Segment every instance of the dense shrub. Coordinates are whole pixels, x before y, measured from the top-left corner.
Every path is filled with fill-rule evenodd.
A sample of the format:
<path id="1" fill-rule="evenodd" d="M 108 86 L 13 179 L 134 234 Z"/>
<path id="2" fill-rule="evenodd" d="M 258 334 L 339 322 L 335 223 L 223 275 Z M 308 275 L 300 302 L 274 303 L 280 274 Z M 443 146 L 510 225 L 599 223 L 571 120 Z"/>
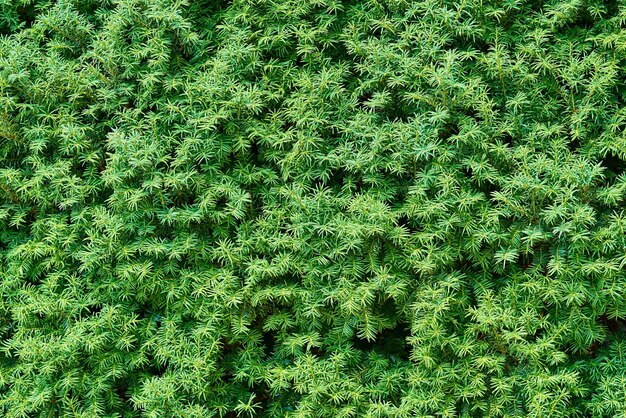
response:
<path id="1" fill-rule="evenodd" d="M 0 416 L 25 417 L 618 417 L 626 417 L 626 173 L 626 5 L 625 1 L 410 0 L 1 0 L 0 9 Z"/>

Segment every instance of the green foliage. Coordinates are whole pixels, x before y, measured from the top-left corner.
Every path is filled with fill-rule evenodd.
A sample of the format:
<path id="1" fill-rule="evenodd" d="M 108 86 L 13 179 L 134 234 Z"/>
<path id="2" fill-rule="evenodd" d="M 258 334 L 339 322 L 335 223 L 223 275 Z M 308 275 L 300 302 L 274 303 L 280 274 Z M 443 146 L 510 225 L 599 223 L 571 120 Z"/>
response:
<path id="1" fill-rule="evenodd" d="M 0 415 L 9 418 L 46 417 L 366 417 L 626 417 L 626 87 L 626 5 L 625 1 L 441 0 L 236 0 L 229 2 L 201 0 L 0 0 Z"/>

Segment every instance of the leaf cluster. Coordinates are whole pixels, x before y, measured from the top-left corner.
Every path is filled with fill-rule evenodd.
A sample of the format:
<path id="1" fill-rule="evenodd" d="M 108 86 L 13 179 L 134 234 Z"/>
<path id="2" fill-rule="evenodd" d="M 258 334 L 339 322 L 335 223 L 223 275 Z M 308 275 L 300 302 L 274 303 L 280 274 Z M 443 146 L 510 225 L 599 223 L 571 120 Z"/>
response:
<path id="1" fill-rule="evenodd" d="M 623 417 L 626 412 L 626 88 L 626 2 L 591 0 L 233 0 L 0 0 L 0 415 L 10 418 L 51 417 L 297 417 Z"/>

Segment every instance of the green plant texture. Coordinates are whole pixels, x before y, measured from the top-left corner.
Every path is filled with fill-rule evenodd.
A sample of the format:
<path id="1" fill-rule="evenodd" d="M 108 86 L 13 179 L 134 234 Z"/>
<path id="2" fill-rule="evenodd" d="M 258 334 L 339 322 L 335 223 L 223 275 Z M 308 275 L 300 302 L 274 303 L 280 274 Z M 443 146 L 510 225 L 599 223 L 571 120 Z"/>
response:
<path id="1" fill-rule="evenodd" d="M 201 418 L 626 417 L 626 0 L 0 0 L 0 416 L 8 418 Z"/>

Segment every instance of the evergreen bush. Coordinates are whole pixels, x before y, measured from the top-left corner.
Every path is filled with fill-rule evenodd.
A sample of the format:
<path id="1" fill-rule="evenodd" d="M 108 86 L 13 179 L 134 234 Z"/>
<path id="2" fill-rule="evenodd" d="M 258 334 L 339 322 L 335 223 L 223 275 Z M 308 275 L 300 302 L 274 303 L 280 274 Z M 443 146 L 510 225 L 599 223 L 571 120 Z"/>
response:
<path id="1" fill-rule="evenodd" d="M 0 415 L 7 418 L 64 417 L 230 418 L 235 417 L 626 417 L 626 0 L 0 0 Z"/>

